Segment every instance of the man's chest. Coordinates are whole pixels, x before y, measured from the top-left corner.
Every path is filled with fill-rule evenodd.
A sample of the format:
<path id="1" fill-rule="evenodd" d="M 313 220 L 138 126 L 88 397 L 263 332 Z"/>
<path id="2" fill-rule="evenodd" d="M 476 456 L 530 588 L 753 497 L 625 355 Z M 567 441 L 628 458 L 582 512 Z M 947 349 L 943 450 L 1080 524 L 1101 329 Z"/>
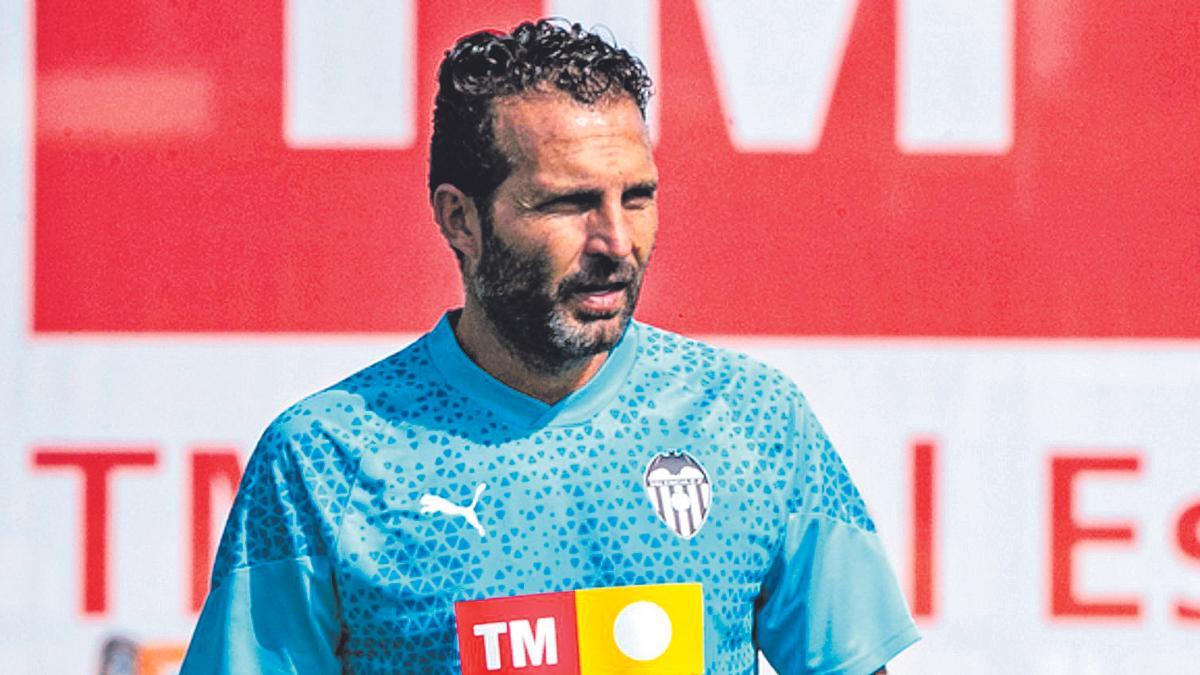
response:
<path id="1" fill-rule="evenodd" d="M 707 624 L 749 634 L 753 603 L 782 529 L 778 496 L 784 489 L 774 468 L 765 464 L 759 441 L 697 416 L 681 428 L 653 430 L 586 426 L 544 432 L 498 445 L 477 445 L 436 432 L 405 430 L 406 445 L 365 455 L 340 531 L 336 567 L 344 618 L 351 636 L 378 633 L 446 638 L 454 629 L 454 602 L 588 588 L 686 582 L 702 584 Z"/>

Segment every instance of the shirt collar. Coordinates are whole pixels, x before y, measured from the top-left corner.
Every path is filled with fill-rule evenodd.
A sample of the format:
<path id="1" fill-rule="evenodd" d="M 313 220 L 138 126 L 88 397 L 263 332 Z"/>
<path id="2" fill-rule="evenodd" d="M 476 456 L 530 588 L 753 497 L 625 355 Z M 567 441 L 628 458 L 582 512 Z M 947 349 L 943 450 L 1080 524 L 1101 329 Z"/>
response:
<path id="1" fill-rule="evenodd" d="M 524 426 L 534 427 L 570 425 L 586 421 L 602 409 L 615 395 L 636 361 L 640 324 L 631 320 L 621 338 L 613 348 L 600 368 L 587 383 L 558 402 L 551 405 L 508 386 L 477 365 L 460 347 L 451 324 L 452 311 L 445 313 L 428 335 L 428 346 L 432 363 L 449 384 L 482 401 L 490 409 Z"/>

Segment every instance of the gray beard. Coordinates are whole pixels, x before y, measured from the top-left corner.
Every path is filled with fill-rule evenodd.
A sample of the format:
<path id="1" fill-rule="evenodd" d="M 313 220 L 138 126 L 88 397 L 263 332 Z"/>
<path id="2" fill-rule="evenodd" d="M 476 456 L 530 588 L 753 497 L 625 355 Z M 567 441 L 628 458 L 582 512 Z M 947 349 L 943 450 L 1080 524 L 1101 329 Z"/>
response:
<path id="1" fill-rule="evenodd" d="M 492 234 L 492 228 L 485 225 L 482 252 L 478 265 L 467 282 L 468 291 L 477 302 L 502 343 L 532 369 L 549 374 L 559 373 L 595 355 L 609 351 L 619 340 L 630 320 L 640 292 L 642 269 L 629 261 L 596 256 L 585 259 L 583 270 L 559 283 L 553 290 L 549 290 L 549 261 L 542 255 L 526 256 L 517 252 Z M 607 283 L 617 279 L 627 281 L 624 307 L 616 313 L 590 320 L 573 314 L 567 303 L 581 285 Z M 605 330 L 597 321 L 619 317 L 616 330 Z"/>

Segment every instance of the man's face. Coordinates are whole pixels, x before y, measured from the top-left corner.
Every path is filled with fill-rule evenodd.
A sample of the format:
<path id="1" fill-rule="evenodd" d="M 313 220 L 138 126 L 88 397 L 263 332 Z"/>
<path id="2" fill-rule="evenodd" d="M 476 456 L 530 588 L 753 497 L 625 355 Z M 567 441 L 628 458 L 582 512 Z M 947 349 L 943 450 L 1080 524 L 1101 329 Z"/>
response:
<path id="1" fill-rule="evenodd" d="M 645 126 L 635 103 L 625 96 L 586 107 L 561 94 L 546 93 L 499 99 L 494 106 L 495 142 L 514 167 L 494 194 L 489 218 L 486 210 L 480 259 L 468 272 L 467 286 L 503 342 L 536 361 L 533 365 L 551 368 L 610 349 L 620 337 L 633 311 L 657 230 L 656 171 Z"/>

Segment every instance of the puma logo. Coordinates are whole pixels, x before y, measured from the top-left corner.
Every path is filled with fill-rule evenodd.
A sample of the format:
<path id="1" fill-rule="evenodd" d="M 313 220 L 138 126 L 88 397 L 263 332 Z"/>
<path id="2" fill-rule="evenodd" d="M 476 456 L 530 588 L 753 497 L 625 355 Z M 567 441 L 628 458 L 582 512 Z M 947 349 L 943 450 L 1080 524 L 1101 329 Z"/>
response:
<path id="1" fill-rule="evenodd" d="M 451 516 L 462 516 L 470 525 L 474 527 L 481 537 L 486 537 L 486 531 L 480 522 L 476 513 L 475 508 L 482 493 L 486 488 L 486 483 L 480 483 L 475 490 L 474 498 L 468 506 L 460 506 L 444 498 L 429 493 L 420 498 L 420 513 L 425 514 L 436 512 Z"/>

